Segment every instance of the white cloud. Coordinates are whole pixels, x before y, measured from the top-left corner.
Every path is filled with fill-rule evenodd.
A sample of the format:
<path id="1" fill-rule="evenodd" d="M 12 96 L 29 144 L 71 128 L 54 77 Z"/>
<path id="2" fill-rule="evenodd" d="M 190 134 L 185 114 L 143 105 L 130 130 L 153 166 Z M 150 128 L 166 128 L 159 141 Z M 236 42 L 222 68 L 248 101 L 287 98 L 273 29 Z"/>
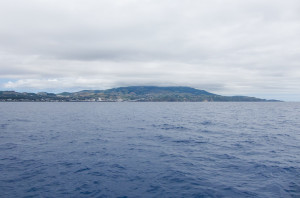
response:
<path id="1" fill-rule="evenodd" d="M 159 85 L 187 85 L 224 94 L 249 94 L 268 95 L 287 92 L 292 95 L 299 95 L 300 77 L 299 69 L 300 57 L 300 2 L 296 0 L 279 1 L 259 0 L 229 0 L 225 1 L 217 0 L 184 1 L 176 0 L 124 0 L 120 1 L 102 0 L 68 0 L 64 1 L 50 0 L 39 1 L 35 0 L 22 1 L 18 0 L 0 1 L 0 79 L 14 79 L 3 84 L 2 88 L 9 89 L 43 89 L 59 87 L 68 89 L 103 88 L 118 86 L 150 84 Z M 56 79 L 55 83 L 48 79 Z"/>

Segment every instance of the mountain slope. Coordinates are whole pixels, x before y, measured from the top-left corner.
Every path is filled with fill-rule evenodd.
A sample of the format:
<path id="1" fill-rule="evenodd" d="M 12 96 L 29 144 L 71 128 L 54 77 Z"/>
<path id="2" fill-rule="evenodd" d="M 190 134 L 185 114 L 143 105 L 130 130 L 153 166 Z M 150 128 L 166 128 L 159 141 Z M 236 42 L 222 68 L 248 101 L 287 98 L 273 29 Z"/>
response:
<path id="1" fill-rule="evenodd" d="M 216 95 L 203 90 L 199 90 L 194 88 L 188 87 L 180 87 L 182 86 L 174 87 L 167 87 L 147 86 L 131 86 L 129 87 L 124 87 L 109 89 L 104 91 L 104 93 L 120 93 L 125 94 L 134 93 L 138 95 L 153 94 L 184 94 L 203 95 Z"/>

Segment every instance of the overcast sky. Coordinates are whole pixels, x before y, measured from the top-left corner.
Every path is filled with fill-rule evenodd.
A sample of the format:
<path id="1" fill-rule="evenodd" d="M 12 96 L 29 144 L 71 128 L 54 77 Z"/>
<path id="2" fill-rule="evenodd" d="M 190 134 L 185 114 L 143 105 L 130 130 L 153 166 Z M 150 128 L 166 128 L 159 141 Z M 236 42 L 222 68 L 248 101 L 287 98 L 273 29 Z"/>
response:
<path id="1" fill-rule="evenodd" d="M 122 86 L 136 85 L 189 86 L 224 95 L 244 95 L 295 101 L 300 101 L 300 0 L 294 0 L 107 0 L 1 0 L 0 5 L 0 90 L 34 91 L 32 92 L 45 91 L 57 92 L 64 91 L 75 91 L 85 89 L 103 89 Z"/>

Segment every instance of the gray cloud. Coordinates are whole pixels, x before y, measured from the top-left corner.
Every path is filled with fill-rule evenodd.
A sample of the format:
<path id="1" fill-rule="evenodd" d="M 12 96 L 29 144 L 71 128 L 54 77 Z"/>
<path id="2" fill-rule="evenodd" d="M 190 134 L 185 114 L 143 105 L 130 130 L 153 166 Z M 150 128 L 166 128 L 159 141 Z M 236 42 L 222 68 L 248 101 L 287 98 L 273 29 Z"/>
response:
<path id="1" fill-rule="evenodd" d="M 217 0 L 184 1 L 176 0 L 125 0 L 121 1 L 97 0 L 82 1 L 78 0 L 62 1 L 12 0 L 0 2 L 0 78 L 8 80 L 2 84 L 2 89 L 54 89 L 58 86 L 68 89 L 93 88 L 101 89 L 117 86 L 152 84 L 159 85 L 186 85 L 217 92 L 221 94 L 229 94 L 262 95 L 266 97 L 287 92 L 299 100 L 300 73 L 299 69 L 300 57 L 300 2 L 296 0 L 279 1 L 257 0 L 248 0 L 244 1 L 232 0 L 223 1 Z"/>

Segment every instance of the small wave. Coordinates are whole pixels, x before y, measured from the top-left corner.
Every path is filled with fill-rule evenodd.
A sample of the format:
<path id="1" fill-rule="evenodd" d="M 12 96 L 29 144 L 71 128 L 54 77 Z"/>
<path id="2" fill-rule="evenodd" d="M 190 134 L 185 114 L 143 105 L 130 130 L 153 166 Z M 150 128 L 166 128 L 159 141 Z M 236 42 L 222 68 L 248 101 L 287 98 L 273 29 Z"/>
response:
<path id="1" fill-rule="evenodd" d="M 150 185 L 149 190 L 148 188 L 147 192 L 151 192 L 151 193 L 159 191 L 160 188 L 162 188 L 158 185 Z"/>
<path id="2" fill-rule="evenodd" d="M 171 130 L 182 131 L 191 130 L 188 128 L 183 126 L 179 126 L 167 124 L 157 125 L 153 124 L 152 127 L 157 128 L 164 130 Z"/>
<path id="3" fill-rule="evenodd" d="M 221 159 L 223 160 L 226 159 L 224 160 L 229 159 L 239 159 L 237 157 L 227 154 L 214 154 L 213 156 L 217 158 L 217 159 Z"/>
<path id="4" fill-rule="evenodd" d="M 286 186 L 284 190 L 289 194 L 292 196 L 290 197 L 300 197 L 300 185 L 294 182 L 290 182 L 288 186 L 287 187 Z"/>
<path id="5" fill-rule="evenodd" d="M 210 121 L 204 121 L 200 123 L 201 125 L 208 126 L 214 124 Z"/>
<path id="6" fill-rule="evenodd" d="M 155 138 L 163 142 L 170 141 L 171 138 L 167 136 L 163 135 L 159 135 L 155 136 Z"/>
<path id="7" fill-rule="evenodd" d="M 110 168 L 115 168 L 121 170 L 127 169 L 119 164 L 114 164 L 110 166 L 112 167 Z"/>
<path id="8" fill-rule="evenodd" d="M 195 144 L 203 144 L 208 143 L 208 140 L 204 140 L 200 141 L 202 140 L 187 139 L 184 139 L 180 140 L 175 140 L 171 142 L 182 144 L 192 144 L 190 145 Z"/>
<path id="9" fill-rule="evenodd" d="M 25 119 L 20 119 L 16 118 L 18 119 L 7 120 L 10 122 L 33 122 L 31 120 Z"/>
<path id="10" fill-rule="evenodd" d="M 0 129 L 6 129 L 9 124 L 0 124 Z"/>
<path id="11" fill-rule="evenodd" d="M 220 131 L 216 131 L 204 129 L 198 129 L 197 132 L 201 133 L 214 134 L 218 134 L 222 133 L 220 129 Z"/>
<path id="12" fill-rule="evenodd" d="M 83 168 L 81 169 L 80 169 L 74 172 L 75 173 L 79 173 L 90 170 L 90 168 Z"/>
<path id="13" fill-rule="evenodd" d="M 1 144 L 0 146 L 0 150 L 4 150 L 2 151 L 7 150 L 11 150 L 17 148 L 18 145 L 14 143 L 4 143 L 6 144 Z"/>
<path id="14" fill-rule="evenodd" d="M 88 173 L 89 175 L 96 176 L 105 176 L 105 174 L 101 172 L 95 171 L 93 172 Z"/>
<path id="15" fill-rule="evenodd" d="M 176 140 L 172 142 L 179 143 L 189 144 L 193 142 L 192 140 Z"/>

